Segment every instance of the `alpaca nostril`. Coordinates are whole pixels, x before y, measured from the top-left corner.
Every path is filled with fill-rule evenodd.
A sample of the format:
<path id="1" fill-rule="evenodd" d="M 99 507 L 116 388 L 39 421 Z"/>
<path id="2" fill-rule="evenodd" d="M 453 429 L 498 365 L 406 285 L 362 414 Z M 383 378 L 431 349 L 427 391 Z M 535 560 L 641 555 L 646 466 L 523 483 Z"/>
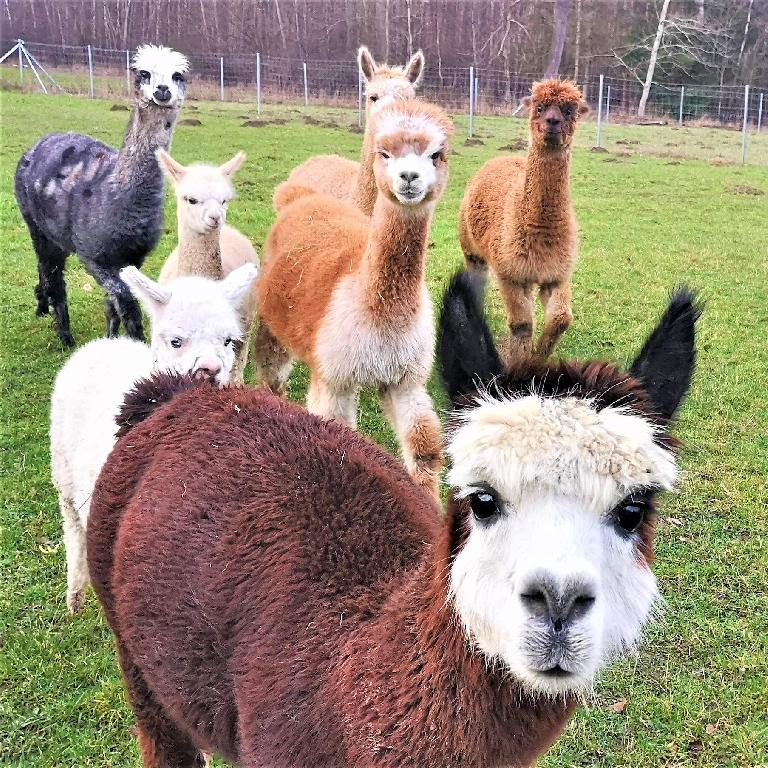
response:
<path id="1" fill-rule="evenodd" d="M 572 623 L 585 617 L 595 603 L 594 591 L 586 581 L 578 580 L 570 583 L 565 587 L 557 583 L 550 576 L 541 576 L 529 582 L 528 586 L 520 595 L 520 599 L 531 618 L 549 623 L 556 634 L 566 630 Z"/>
<path id="2" fill-rule="evenodd" d="M 195 367 L 195 375 L 197 378 L 208 377 L 213 377 L 221 371 L 221 363 L 218 359 L 212 358 L 204 359 L 198 361 Z"/>
<path id="3" fill-rule="evenodd" d="M 154 96 L 158 100 L 164 102 L 170 100 L 171 94 L 168 86 L 164 85 L 160 85 L 156 88 Z"/>
<path id="4" fill-rule="evenodd" d="M 549 126 L 554 128 L 560 125 L 561 121 L 559 118 L 551 117 L 546 119 Z"/>
<path id="5" fill-rule="evenodd" d="M 400 173 L 400 178 L 406 182 L 410 183 L 414 181 L 419 178 L 419 173 L 412 171 L 404 171 Z"/>

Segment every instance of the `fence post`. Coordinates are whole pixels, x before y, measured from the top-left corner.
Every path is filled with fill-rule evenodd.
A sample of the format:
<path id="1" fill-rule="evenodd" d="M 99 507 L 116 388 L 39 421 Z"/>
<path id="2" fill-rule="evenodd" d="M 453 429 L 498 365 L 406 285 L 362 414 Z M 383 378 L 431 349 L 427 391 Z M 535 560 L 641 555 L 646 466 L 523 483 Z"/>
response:
<path id="1" fill-rule="evenodd" d="M 764 93 L 761 92 L 759 99 L 758 111 L 757 126 L 757 133 L 760 133 L 763 113 L 763 105 Z"/>
<path id="2" fill-rule="evenodd" d="M 474 97 L 474 67 L 470 65 L 469 72 L 469 125 L 468 134 L 470 138 L 473 136 L 473 119 Z"/>
<path id="3" fill-rule="evenodd" d="M 358 66 L 358 127 L 362 127 L 363 123 L 363 95 L 362 74 Z"/>
<path id="4" fill-rule="evenodd" d="M 260 54 L 258 51 L 256 54 L 256 78 L 257 100 L 257 116 L 260 116 L 261 112 L 261 103 L 262 99 L 261 88 L 261 59 Z"/>
<path id="5" fill-rule="evenodd" d="M 131 94 L 131 80 L 130 57 L 130 51 L 126 49 L 126 77 L 127 87 L 129 95 Z"/>
<path id="6" fill-rule="evenodd" d="M 224 58 L 223 55 L 220 59 L 220 100 L 223 101 L 225 100 L 224 87 Z"/>
<path id="7" fill-rule="evenodd" d="M 679 127 L 683 127 L 684 113 L 684 99 L 685 87 L 681 85 L 679 108 Z"/>
<path id="8" fill-rule="evenodd" d="M 474 82 L 474 106 L 475 110 L 479 115 L 479 78 L 480 77 L 476 76 Z"/>
<path id="9" fill-rule="evenodd" d="M 606 89 L 606 104 L 605 119 L 607 123 L 610 114 L 611 98 L 611 87 L 609 84 Z"/>
<path id="10" fill-rule="evenodd" d="M 743 126 L 742 147 L 742 164 L 746 164 L 748 145 L 748 120 L 749 98 L 749 85 L 745 85 L 744 106 Z"/>
<path id="11" fill-rule="evenodd" d="M 303 73 L 304 95 L 304 100 L 305 106 L 308 106 L 308 88 L 307 67 L 307 63 L 303 61 Z"/>
<path id="12" fill-rule="evenodd" d="M 22 48 L 23 42 L 21 39 L 17 39 L 18 53 L 18 63 L 19 77 L 20 85 L 23 85 L 23 69 L 24 65 L 23 63 Z"/>
<path id="13" fill-rule="evenodd" d="M 602 131 L 603 96 L 604 76 L 602 73 L 599 77 L 598 113 L 597 118 L 597 133 L 596 146 L 601 147 Z"/>
<path id="14" fill-rule="evenodd" d="M 92 52 L 92 48 L 90 44 L 88 44 L 87 49 L 88 64 L 89 74 L 89 95 L 92 99 L 94 96 L 93 69 Z"/>

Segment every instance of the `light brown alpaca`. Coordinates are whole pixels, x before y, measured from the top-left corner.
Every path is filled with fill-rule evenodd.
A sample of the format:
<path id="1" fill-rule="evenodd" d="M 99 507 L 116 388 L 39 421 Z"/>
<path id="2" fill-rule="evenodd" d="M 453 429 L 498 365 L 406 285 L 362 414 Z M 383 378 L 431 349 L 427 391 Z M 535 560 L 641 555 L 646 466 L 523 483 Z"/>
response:
<path id="1" fill-rule="evenodd" d="M 578 88 L 572 82 L 551 79 L 533 84 L 531 96 L 523 100 L 529 111 L 530 137 L 528 159 L 508 156 L 496 158 L 486 163 L 470 181 L 461 204 L 459 228 L 461 246 L 470 269 L 485 275 L 488 265 L 498 278 L 508 316 L 513 352 L 531 353 L 534 349 L 535 293 L 537 285 L 545 313 L 545 325 L 535 348 L 536 354 L 547 357 L 572 322 L 571 295 L 571 278 L 578 256 L 577 224 L 570 194 L 571 146 L 579 117 L 589 111 Z"/>
<path id="2" fill-rule="evenodd" d="M 377 64 L 366 46 L 361 46 L 358 52 L 358 64 L 365 82 L 366 108 L 366 128 L 359 163 L 337 155 L 323 155 L 312 157 L 294 169 L 285 183 L 278 186 L 273 197 L 273 203 L 276 211 L 286 204 L 284 187 L 293 187 L 295 195 L 298 188 L 332 196 L 341 200 L 355 203 L 367 217 L 372 214 L 377 192 L 373 169 L 373 135 L 370 118 L 373 112 L 397 99 L 413 99 L 424 69 L 424 56 L 420 50 L 413 55 L 405 67 L 391 67 L 385 64 Z"/>
<path id="3" fill-rule="evenodd" d="M 160 149 L 157 156 L 160 167 L 174 187 L 177 199 L 178 246 L 173 250 L 163 265 L 159 278 L 160 285 L 165 285 L 180 276 L 195 275 L 218 280 L 226 277 L 229 273 L 246 263 L 259 264 L 258 256 L 249 239 L 225 222 L 228 204 L 236 194 L 231 181 L 245 160 L 245 154 L 241 152 L 219 167 L 201 163 L 185 166 Z M 243 342 L 238 342 L 237 357 L 232 373 L 232 380 L 242 382 L 248 357 L 249 340 L 256 315 L 255 289 L 244 303 L 241 319 L 245 337 Z"/>
<path id="4" fill-rule="evenodd" d="M 432 307 L 425 281 L 426 251 L 434 208 L 444 189 L 448 177 L 447 153 L 452 124 L 442 108 L 410 99 L 382 107 L 374 116 L 374 172 L 378 194 L 370 220 L 353 205 L 319 193 L 300 196 L 281 210 L 265 244 L 265 266 L 259 280 L 258 299 L 261 321 L 255 346 L 255 358 L 263 379 L 274 391 L 282 392 L 295 357 L 308 363 L 312 373 L 306 407 L 314 413 L 355 426 L 358 391 L 363 386 L 379 387 L 385 413 L 398 435 L 406 465 L 418 483 L 437 496 L 441 463 L 440 425 L 425 387 L 432 368 L 434 341 Z"/>

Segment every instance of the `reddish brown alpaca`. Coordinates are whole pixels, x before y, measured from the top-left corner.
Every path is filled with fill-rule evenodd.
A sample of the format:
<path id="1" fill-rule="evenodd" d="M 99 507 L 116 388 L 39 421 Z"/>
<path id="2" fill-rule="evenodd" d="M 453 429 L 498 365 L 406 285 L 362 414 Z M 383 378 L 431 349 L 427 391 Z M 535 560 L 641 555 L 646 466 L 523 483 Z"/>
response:
<path id="1" fill-rule="evenodd" d="M 292 189 L 291 196 L 296 196 L 297 192 L 326 194 L 346 202 L 354 203 L 367 217 L 372 214 L 377 192 L 373 169 L 375 156 L 371 117 L 374 111 L 399 99 L 413 99 L 424 69 L 424 57 L 421 51 L 416 52 L 405 67 L 390 66 L 376 63 L 367 47 L 362 45 L 358 51 L 358 65 L 365 83 L 365 106 L 367 118 L 360 161 L 356 162 L 337 155 L 321 155 L 312 157 L 294 169 L 285 182 L 276 188 L 273 198 L 274 207 L 277 212 L 287 203 L 285 191 L 287 186 Z"/>
<path id="2" fill-rule="evenodd" d="M 398 462 L 368 440 L 337 422 L 324 421 L 262 390 L 222 390 L 161 375 L 137 388 L 123 409 L 121 435 L 101 474 L 92 501 L 87 540 L 91 577 L 114 633 L 138 731 L 145 768 L 202 766 L 200 751 L 216 752 L 243 768 L 408 768 L 529 766 L 557 737 L 575 706 L 576 695 L 613 654 L 635 641 L 656 593 L 648 567 L 652 553 L 654 484 L 675 474 L 667 423 L 687 389 L 693 364 L 693 325 L 696 314 L 688 296 L 677 296 L 632 368 L 648 387 L 605 363 L 565 364 L 503 370 L 470 291 L 457 282 L 447 298 L 443 318 L 442 371 L 462 425 L 451 442 L 457 486 L 441 522 L 433 498 L 413 484 Z M 517 469 L 496 453 L 502 443 L 483 444 L 488 426 L 513 438 L 533 412 L 527 403 L 532 383 L 544 407 L 567 405 L 591 411 L 584 428 L 628 420 L 636 430 L 598 448 L 606 456 L 575 452 L 582 471 L 558 515 L 560 535 L 546 528 L 546 509 L 507 508 L 503 479 L 573 453 L 569 439 L 555 457 L 538 450 L 524 451 Z M 539 588 L 552 597 L 559 574 L 542 572 L 565 541 L 576 561 L 603 536 L 607 543 L 592 553 L 606 573 L 577 598 L 570 586 L 556 601 L 572 608 L 547 607 Z M 589 463 L 601 458 L 614 463 L 624 482 L 641 483 L 642 490 L 607 513 L 574 507 L 584 480 L 592 491 L 613 487 L 611 477 L 591 474 Z M 540 587 L 521 568 L 507 535 L 526 516 L 531 533 L 545 526 L 535 567 Z M 507 616 L 522 609 L 525 643 L 493 655 L 482 630 L 488 620 L 504 636 Z M 606 632 L 613 638 L 591 662 L 588 641 Z M 491 612 L 475 627 L 472 611 L 491 595 Z M 542 636 L 549 654 L 564 648 L 559 663 L 542 661 Z M 551 466 L 538 467 L 565 493 L 569 482 L 553 479 Z M 592 528 L 569 538 L 568 520 Z M 469 613 L 461 606 L 468 590 L 475 595 Z M 505 576 L 493 577 L 492 561 L 504 567 Z M 487 408 L 501 409 L 502 420 L 489 419 Z M 471 466 L 479 459 L 491 458 L 483 472 Z M 486 396 L 477 403 L 478 376 Z M 615 610 L 624 633 L 616 637 Z"/>
<path id="3" fill-rule="evenodd" d="M 535 317 L 535 290 L 537 285 L 545 313 L 545 325 L 534 350 L 541 356 L 548 356 L 572 321 L 571 296 L 571 277 L 578 257 L 578 230 L 570 193 L 571 146 L 579 117 L 588 110 L 577 87 L 568 81 L 554 79 L 533 84 L 531 96 L 523 100 L 529 110 L 530 145 L 527 159 L 508 156 L 496 158 L 486 163 L 470 181 L 461 205 L 459 229 L 461 245 L 469 268 L 484 274 L 489 266 L 498 278 L 508 317 L 514 352 L 532 352 Z"/>
<path id="4" fill-rule="evenodd" d="M 307 406 L 311 412 L 355 426 L 359 388 L 373 385 L 381 390 L 384 409 L 398 436 L 406 464 L 417 482 L 437 496 L 441 461 L 440 426 L 425 387 L 432 368 L 434 337 L 431 303 L 425 281 L 427 243 L 435 206 L 447 182 L 447 142 L 453 126 L 441 108 L 412 99 L 380 108 L 373 119 L 375 172 L 378 194 L 372 217 L 368 219 L 356 207 L 325 195 L 310 194 L 297 197 L 280 211 L 265 244 L 264 267 L 257 287 L 261 322 L 255 345 L 255 357 L 261 378 L 275 393 L 283 391 L 294 357 L 305 361 L 312 371 Z"/>

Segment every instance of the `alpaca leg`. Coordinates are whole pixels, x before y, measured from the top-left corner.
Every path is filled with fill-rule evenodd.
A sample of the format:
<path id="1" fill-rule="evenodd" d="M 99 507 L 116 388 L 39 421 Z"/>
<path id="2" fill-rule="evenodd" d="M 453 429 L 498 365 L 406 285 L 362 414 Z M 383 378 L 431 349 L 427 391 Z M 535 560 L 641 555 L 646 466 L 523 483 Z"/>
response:
<path id="1" fill-rule="evenodd" d="M 137 302 L 126 283 L 119 277 L 119 267 L 103 267 L 91 261 L 83 261 L 85 268 L 105 291 L 111 306 L 107 305 L 106 314 L 108 335 L 116 335 L 120 321 L 124 325 L 127 335 L 132 338 L 145 341 L 141 311 Z M 113 320 L 115 312 L 118 317 L 118 321 Z"/>
<path id="2" fill-rule="evenodd" d="M 530 355 L 533 350 L 533 336 L 535 321 L 535 308 L 532 284 L 517 283 L 503 278 L 500 282 L 500 289 L 506 307 L 511 337 L 510 342 L 510 356 L 514 358 L 521 355 Z"/>
<path id="3" fill-rule="evenodd" d="M 357 393 L 355 389 L 340 391 L 332 388 L 313 372 L 307 396 L 307 408 L 310 412 L 327 419 L 334 419 L 345 423 L 352 428 L 356 429 L 357 415 Z"/>
<path id="4" fill-rule="evenodd" d="M 573 322 L 571 286 L 569 281 L 558 282 L 541 286 L 540 294 L 545 314 L 544 328 L 536 346 L 536 353 L 543 357 L 549 357 L 562 335 Z"/>
<path id="5" fill-rule="evenodd" d="M 206 759 L 190 740 L 165 713 L 161 705 L 148 687 L 140 670 L 129 657 L 118 636 L 118 646 L 120 661 L 129 697 L 136 719 L 140 751 L 144 768 L 203 768 L 206 764 Z"/>
<path id="6" fill-rule="evenodd" d="M 68 254 L 56 245 L 41 232 L 34 223 L 27 221 L 38 260 L 38 268 L 39 282 L 35 289 L 37 304 L 36 314 L 40 317 L 49 313 L 49 309 L 53 308 L 57 333 L 65 346 L 74 346 L 74 340 L 71 334 L 64 274 L 65 263 Z"/>
<path id="7" fill-rule="evenodd" d="M 63 518 L 63 535 L 66 553 L 67 567 L 67 590 L 66 601 L 69 612 L 73 614 L 78 613 L 84 607 L 85 595 L 85 589 L 89 581 L 86 547 L 86 532 L 72 500 L 60 495 L 60 507 Z"/>
<path id="8" fill-rule="evenodd" d="M 256 333 L 253 345 L 253 355 L 259 381 L 264 384 L 274 393 L 280 395 L 285 395 L 287 382 L 294 363 L 292 356 L 286 347 L 284 347 L 272 333 L 265 321 L 261 320 Z"/>
<path id="9" fill-rule="evenodd" d="M 382 400 L 385 413 L 396 433 L 400 442 L 405 465 L 417 484 L 424 488 L 439 500 L 440 473 L 443 463 L 440 422 L 434 410 L 433 405 L 424 385 L 398 385 L 384 390 Z"/>
<path id="10" fill-rule="evenodd" d="M 120 317 L 117 309 L 109 296 L 107 296 L 105 300 L 106 328 L 106 336 L 109 338 L 115 338 L 118 334 L 120 323 Z"/>

